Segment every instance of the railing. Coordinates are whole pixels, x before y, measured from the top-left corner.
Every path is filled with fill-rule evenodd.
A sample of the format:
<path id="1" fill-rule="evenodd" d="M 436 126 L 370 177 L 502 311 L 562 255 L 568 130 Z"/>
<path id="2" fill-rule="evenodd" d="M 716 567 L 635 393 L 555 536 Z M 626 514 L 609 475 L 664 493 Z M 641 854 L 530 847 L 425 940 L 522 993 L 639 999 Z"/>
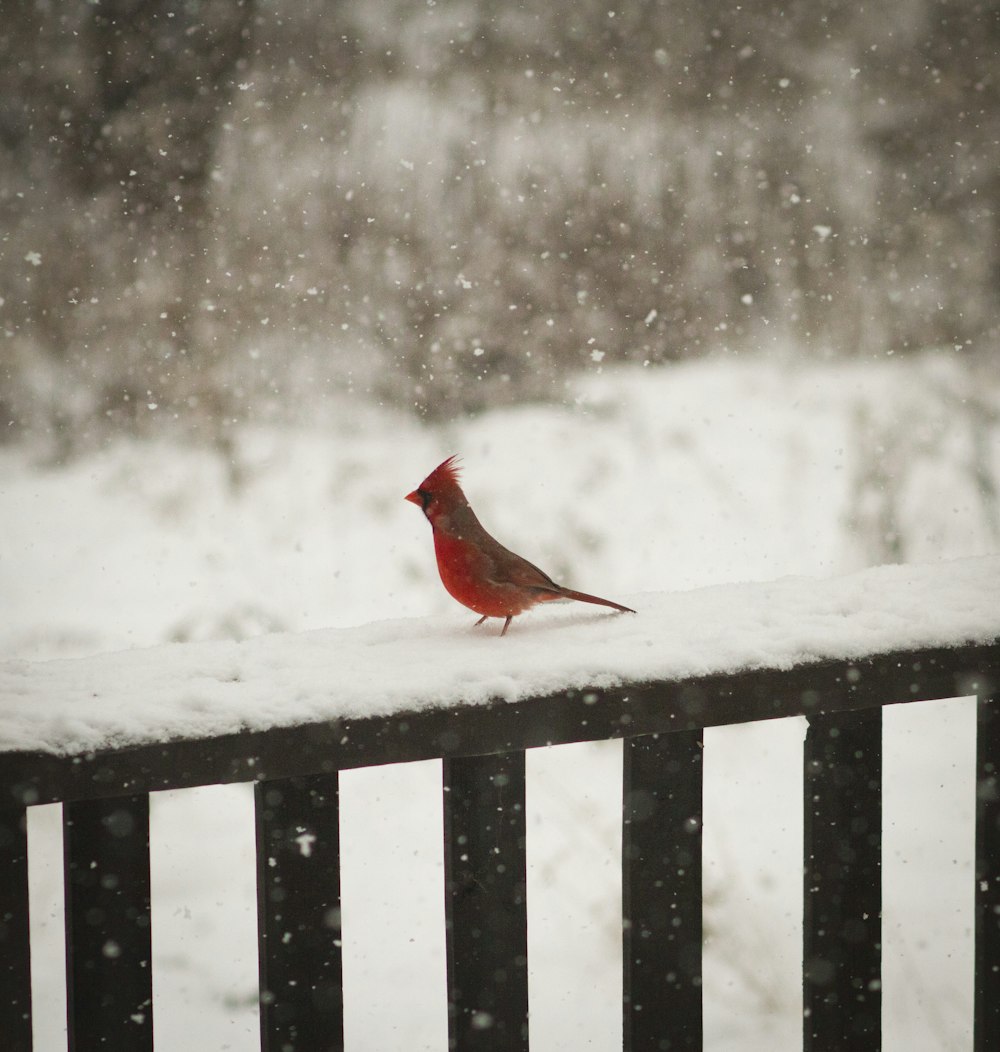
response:
<path id="1" fill-rule="evenodd" d="M 804 714 L 808 719 L 804 765 L 803 1047 L 808 1050 L 865 1052 L 881 1046 L 881 715 L 886 704 L 972 695 L 978 696 L 976 837 L 974 1049 L 1000 1049 L 1000 643 L 893 653 L 855 662 L 834 661 L 608 689 L 578 690 L 526 701 L 413 712 L 390 717 L 338 721 L 75 756 L 11 753 L 0 756 L 0 1030 L 7 1052 L 31 1049 L 26 807 L 56 801 L 64 802 L 69 1048 L 136 1052 L 153 1048 L 148 812 L 149 791 L 253 780 L 256 795 L 262 1048 L 267 1052 L 319 1052 L 343 1047 L 339 880 L 338 772 L 344 769 L 439 757 L 443 758 L 448 1001 L 451 1048 L 510 1052 L 528 1048 L 525 749 L 553 744 L 624 738 L 623 918 L 624 1048 L 631 1052 L 702 1047 L 701 961 L 702 949 L 701 853 L 702 729 Z M 312 838 L 308 856 L 300 850 L 303 830 Z"/>

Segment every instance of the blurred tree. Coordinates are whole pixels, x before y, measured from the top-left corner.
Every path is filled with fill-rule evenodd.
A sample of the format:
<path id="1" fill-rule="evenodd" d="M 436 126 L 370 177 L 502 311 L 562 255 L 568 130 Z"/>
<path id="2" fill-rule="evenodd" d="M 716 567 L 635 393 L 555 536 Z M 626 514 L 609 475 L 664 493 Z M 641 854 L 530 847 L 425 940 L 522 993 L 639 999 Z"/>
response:
<path id="1" fill-rule="evenodd" d="M 983 344 L 994 348 L 1000 335 L 1000 88 L 1000 14 L 995 5 L 967 0 L 926 0 L 915 20 L 887 29 L 878 40 L 880 55 L 870 72 L 877 87 L 868 130 L 881 158 L 879 201 L 886 219 L 877 232 L 878 245 L 889 267 L 882 307 L 892 320 L 890 339 L 897 348 Z"/>
<path id="2" fill-rule="evenodd" d="M 58 432 L 80 424 L 77 411 L 104 408 L 112 417 L 129 416 L 159 399 L 154 392 L 186 370 L 185 360 L 210 353 L 193 331 L 201 296 L 207 240 L 214 236 L 206 210 L 217 124 L 228 107 L 249 35 L 251 0 L 176 3 L 169 0 L 98 0 L 86 5 L 4 2 L 0 3 L 2 86 L 3 202 L 7 209 L 14 251 L 4 256 L 3 283 L 14 290 L 4 315 L 10 338 L 20 337 L 56 361 L 62 382 L 53 388 L 49 422 Z"/>
<path id="3" fill-rule="evenodd" d="M 860 8 L 842 0 L 689 4 L 678 0 L 497 5 L 487 0 L 349 0 L 333 5 L 315 0 L 106 0 L 86 5 L 0 0 L 0 287 L 7 413 L 27 423 L 42 420 L 79 440 L 97 418 L 135 427 L 159 405 L 216 438 L 235 417 L 299 412 L 331 391 L 362 392 L 438 416 L 526 398 L 559 398 L 566 375 L 601 360 L 658 362 L 720 350 L 873 355 L 932 346 L 990 347 L 997 339 L 1000 102 L 995 71 L 1000 22 L 977 0 L 898 0 L 888 8 Z"/>

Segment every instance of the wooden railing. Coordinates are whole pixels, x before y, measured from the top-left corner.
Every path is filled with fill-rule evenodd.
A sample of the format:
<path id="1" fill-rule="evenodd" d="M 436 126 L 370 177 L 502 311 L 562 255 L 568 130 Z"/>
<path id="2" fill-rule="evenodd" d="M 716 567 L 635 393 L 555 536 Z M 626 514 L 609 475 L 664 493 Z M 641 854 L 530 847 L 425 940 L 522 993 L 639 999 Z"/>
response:
<path id="1" fill-rule="evenodd" d="M 137 1052 L 153 1048 L 148 812 L 150 791 L 231 782 L 255 782 L 262 1048 L 267 1052 L 315 1052 L 343 1048 L 339 880 L 338 772 L 344 769 L 441 757 L 444 775 L 447 979 L 451 1046 L 460 1050 L 520 1050 L 529 1047 L 525 833 L 525 749 L 553 744 L 624 738 L 623 891 L 623 1048 L 633 1052 L 702 1047 L 702 886 L 701 857 L 702 731 L 708 727 L 804 714 L 808 719 L 804 766 L 803 1048 L 820 1052 L 864 1052 L 881 1047 L 881 718 L 884 705 L 967 695 L 978 696 L 976 835 L 974 1048 L 979 1052 L 1000 1050 L 1000 643 L 887 654 L 856 662 L 834 661 L 605 689 L 577 690 L 520 702 L 424 710 L 387 717 L 336 721 L 72 756 L 17 753 L 0 754 L 0 1036 L 6 1052 L 32 1048 L 26 808 L 59 800 L 64 804 L 69 1049 Z M 311 851 L 301 852 L 303 830 L 310 836 Z"/>

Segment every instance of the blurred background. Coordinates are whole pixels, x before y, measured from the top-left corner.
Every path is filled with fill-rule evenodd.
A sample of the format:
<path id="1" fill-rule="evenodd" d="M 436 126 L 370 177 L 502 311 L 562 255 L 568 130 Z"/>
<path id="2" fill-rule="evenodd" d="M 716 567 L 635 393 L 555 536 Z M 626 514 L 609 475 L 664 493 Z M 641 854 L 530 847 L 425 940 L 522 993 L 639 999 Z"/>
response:
<path id="1" fill-rule="evenodd" d="M 326 395 L 347 390 L 431 418 L 529 400 L 560 401 L 566 378 L 590 367 L 595 351 L 607 362 L 665 363 L 717 354 L 771 353 L 809 359 L 911 355 L 932 347 L 991 363 L 997 342 L 1000 275 L 1000 19 L 974 0 L 901 0 L 872 9 L 842 3 L 580 2 L 566 8 L 541 0 L 499 5 L 483 0 L 317 2 L 313 0 L 117 0 L 62 5 L 38 1 L 0 3 L 0 194 L 4 436 L 44 430 L 61 455 L 113 432 L 158 430 L 166 417 L 211 438 L 235 420 L 322 414 Z"/>
<path id="2" fill-rule="evenodd" d="M 641 593 L 996 553 L 1000 543 L 1000 20 L 991 5 L 965 0 L 761 3 L 432 0 L 0 0 L 0 658 L 43 660 L 189 639 L 232 639 L 434 613 L 453 619 L 458 646 L 470 620 L 439 587 L 425 520 L 401 498 L 447 454 L 464 454 L 466 491 L 489 529 L 564 582 L 641 607 Z M 706 733 L 706 1030 L 712 1049 L 798 1048 L 801 891 L 800 724 Z M 886 1049 L 940 1049 L 969 1045 L 973 710 L 961 702 L 887 718 L 885 990 Z M 420 765 L 344 776 L 345 938 L 349 1047 L 366 1052 L 443 1048 L 439 771 Z M 535 752 L 529 759 L 533 1048 L 614 1050 L 620 1035 L 619 750 L 614 744 Z M 158 795 L 153 807 L 157 1040 L 167 1049 L 251 1049 L 257 1044 L 251 801 L 239 788 Z M 39 1048 L 62 1049 L 59 809 L 33 811 L 33 923 L 42 947 L 35 969 Z"/>

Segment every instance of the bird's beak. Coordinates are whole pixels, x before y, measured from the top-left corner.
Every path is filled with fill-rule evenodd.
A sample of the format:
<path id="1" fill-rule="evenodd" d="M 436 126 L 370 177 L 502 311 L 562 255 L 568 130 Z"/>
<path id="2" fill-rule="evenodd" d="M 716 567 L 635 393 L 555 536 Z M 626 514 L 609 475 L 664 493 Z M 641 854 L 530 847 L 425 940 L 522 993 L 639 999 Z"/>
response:
<path id="1" fill-rule="evenodd" d="M 419 506 L 422 506 L 422 501 L 416 490 L 406 495 L 404 499 L 413 503 Z"/>

